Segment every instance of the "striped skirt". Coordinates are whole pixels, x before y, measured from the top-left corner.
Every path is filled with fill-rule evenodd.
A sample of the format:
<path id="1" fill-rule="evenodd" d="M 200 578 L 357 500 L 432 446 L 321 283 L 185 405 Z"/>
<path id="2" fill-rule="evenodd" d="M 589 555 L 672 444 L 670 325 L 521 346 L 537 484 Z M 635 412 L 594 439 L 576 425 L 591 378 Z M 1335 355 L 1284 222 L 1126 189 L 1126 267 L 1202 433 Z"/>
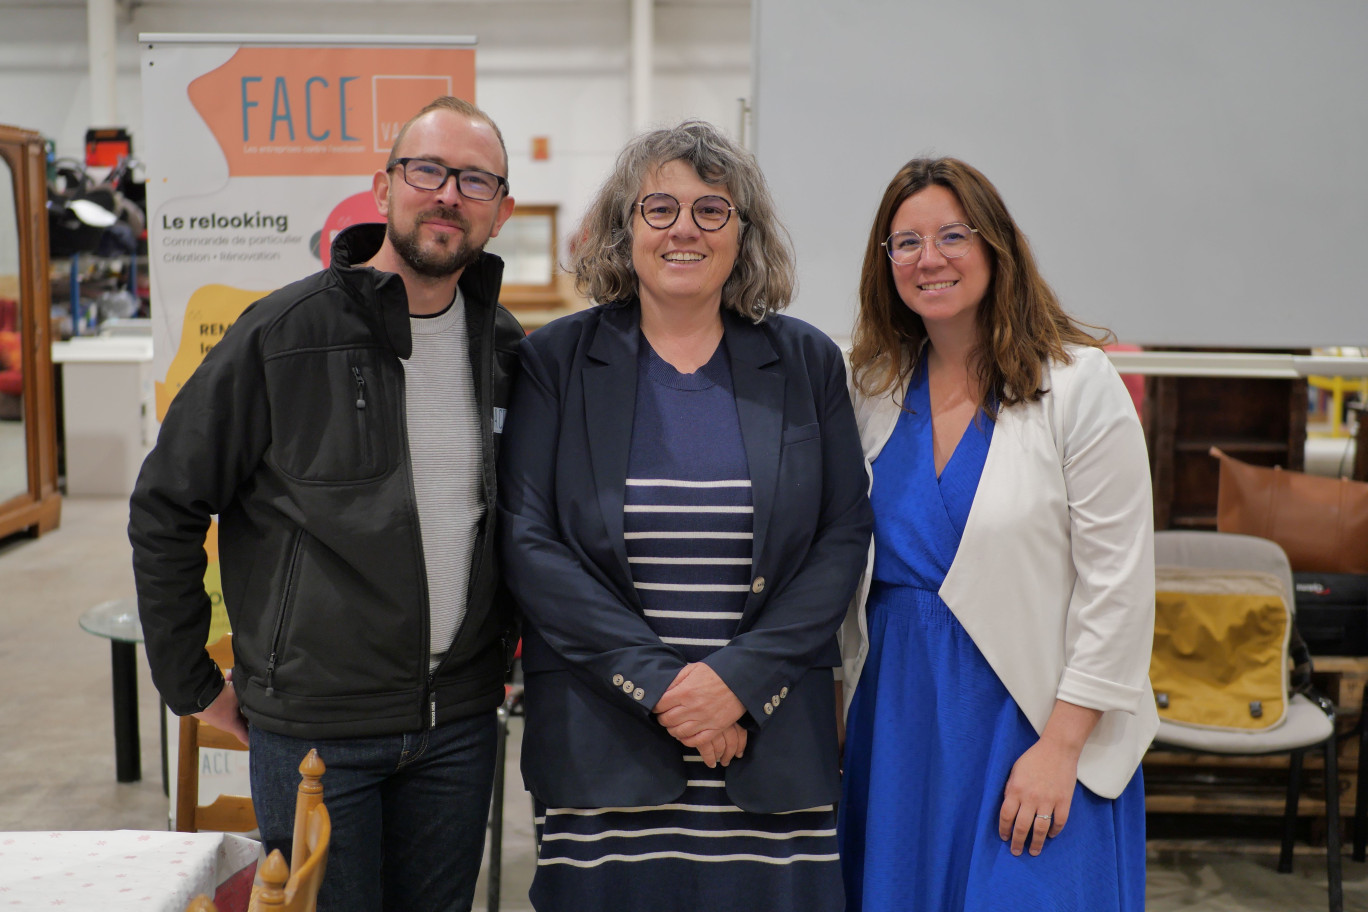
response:
<path id="1" fill-rule="evenodd" d="M 535 807 L 539 857 L 530 895 L 537 912 L 636 912 L 701 912 L 841 912 L 844 902 L 836 840 L 835 813 L 832 806 L 775 814 L 751 814 L 728 802 L 721 767 L 709 770 L 697 755 L 688 756 L 690 775 L 686 790 L 676 803 L 650 807 L 576 809 Z"/>

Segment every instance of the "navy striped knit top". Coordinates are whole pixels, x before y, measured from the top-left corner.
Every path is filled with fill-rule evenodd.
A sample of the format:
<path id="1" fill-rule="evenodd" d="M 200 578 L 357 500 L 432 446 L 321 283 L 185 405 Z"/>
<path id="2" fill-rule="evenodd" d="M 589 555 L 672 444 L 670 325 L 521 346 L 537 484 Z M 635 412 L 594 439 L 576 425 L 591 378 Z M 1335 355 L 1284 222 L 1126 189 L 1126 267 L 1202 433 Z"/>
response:
<path id="1" fill-rule="evenodd" d="M 625 543 L 634 582 L 648 622 L 664 642 L 674 646 L 690 661 L 697 661 L 725 644 L 734 633 L 751 579 L 752 505 L 749 471 L 733 394 L 725 344 L 721 344 L 709 362 L 692 374 L 681 374 L 660 358 L 643 338 L 625 501 Z"/>

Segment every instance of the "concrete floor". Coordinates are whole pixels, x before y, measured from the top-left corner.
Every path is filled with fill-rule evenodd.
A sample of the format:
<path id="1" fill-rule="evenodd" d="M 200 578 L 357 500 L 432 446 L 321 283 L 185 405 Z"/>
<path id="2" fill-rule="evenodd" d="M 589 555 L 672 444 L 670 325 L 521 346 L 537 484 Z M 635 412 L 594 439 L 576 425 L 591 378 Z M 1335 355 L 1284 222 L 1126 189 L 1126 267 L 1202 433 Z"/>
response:
<path id="1" fill-rule="evenodd" d="M 0 772 L 0 830 L 94 829 L 165 829 L 168 812 L 159 772 L 158 702 L 141 654 L 138 659 L 143 781 L 126 784 L 115 783 L 108 642 L 81 631 L 76 620 L 83 610 L 101 601 L 134 595 L 126 532 L 126 502 L 115 499 L 69 498 L 64 501 L 61 528 L 39 539 L 17 537 L 0 541 Z M 1149 843 L 1148 911 L 1207 910 L 1214 912 L 1285 912 L 1326 908 L 1323 851 L 1299 845 L 1294 874 L 1285 876 L 1275 873 L 1276 846 L 1270 842 L 1231 842 L 1164 839 Z M 511 727 L 505 812 L 502 910 L 528 911 L 527 890 L 534 865 L 530 803 L 517 771 L 519 719 Z M 1368 867 L 1345 858 L 1346 910 L 1368 910 Z M 474 909 L 486 909 L 486 891 L 482 882 Z"/>

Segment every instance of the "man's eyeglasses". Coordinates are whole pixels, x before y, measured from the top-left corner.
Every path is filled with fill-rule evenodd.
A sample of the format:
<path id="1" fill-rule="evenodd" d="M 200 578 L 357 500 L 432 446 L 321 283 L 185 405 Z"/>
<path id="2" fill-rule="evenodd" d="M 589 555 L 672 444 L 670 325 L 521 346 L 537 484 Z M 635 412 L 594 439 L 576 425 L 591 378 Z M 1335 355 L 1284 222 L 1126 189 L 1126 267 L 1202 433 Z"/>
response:
<path id="1" fill-rule="evenodd" d="M 697 198 L 691 208 L 692 218 L 699 229 L 710 232 L 722 229 L 728 222 L 732 212 L 738 211 L 726 198 L 714 195 Z M 657 229 L 668 229 L 677 221 L 681 208 L 679 201 L 667 193 L 655 193 L 647 196 L 637 204 L 647 225 Z"/>
<path id="2" fill-rule="evenodd" d="M 968 253 L 977 230 L 958 222 L 941 226 L 932 240 L 935 246 L 945 258 L 960 258 Z M 895 264 L 909 265 L 918 261 L 924 249 L 926 239 L 911 230 L 892 233 L 882 244 L 890 258 Z"/>
<path id="3" fill-rule="evenodd" d="M 506 178 L 483 170 L 450 168 L 439 163 L 424 159 L 404 157 L 390 160 L 386 170 L 401 166 L 405 181 L 412 187 L 433 192 L 444 186 L 449 177 L 455 177 L 458 193 L 474 201 L 490 201 L 496 197 L 500 189 L 509 187 Z"/>

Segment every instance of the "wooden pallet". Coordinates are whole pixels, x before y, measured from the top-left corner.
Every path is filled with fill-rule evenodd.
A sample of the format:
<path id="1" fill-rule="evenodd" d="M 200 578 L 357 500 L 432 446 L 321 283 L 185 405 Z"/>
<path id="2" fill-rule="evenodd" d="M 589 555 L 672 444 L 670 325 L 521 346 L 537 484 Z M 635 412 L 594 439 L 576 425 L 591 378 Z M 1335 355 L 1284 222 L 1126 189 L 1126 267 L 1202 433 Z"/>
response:
<path id="1" fill-rule="evenodd" d="M 1281 816 L 1284 812 L 1288 756 L 1232 757 L 1151 750 L 1143 760 L 1147 810 L 1152 813 L 1269 816 Z M 1316 657 L 1314 683 L 1317 689 L 1334 701 L 1338 709 L 1337 730 L 1342 734 L 1356 730 L 1359 721 L 1364 687 L 1368 680 L 1368 657 Z M 1306 754 L 1298 816 L 1325 817 L 1323 760 L 1317 752 Z M 1359 750 L 1357 737 L 1342 740 L 1337 754 L 1342 818 L 1351 819 L 1354 811 Z"/>

